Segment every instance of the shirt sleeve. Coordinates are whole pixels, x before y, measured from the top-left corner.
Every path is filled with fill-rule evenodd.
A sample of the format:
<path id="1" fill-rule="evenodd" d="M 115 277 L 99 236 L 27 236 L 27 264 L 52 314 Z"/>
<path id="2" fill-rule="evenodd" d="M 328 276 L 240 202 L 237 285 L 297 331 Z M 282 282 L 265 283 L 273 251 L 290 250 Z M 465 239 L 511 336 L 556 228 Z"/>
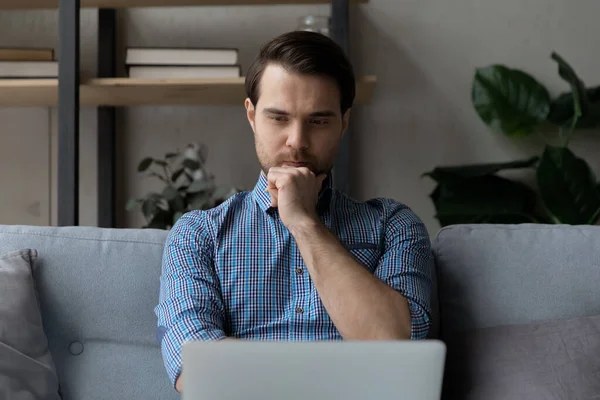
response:
<path id="1" fill-rule="evenodd" d="M 408 303 L 411 315 L 411 340 L 423 339 L 427 336 L 430 326 L 431 309 L 430 298 L 432 290 L 433 258 L 429 235 L 425 226 L 419 218 L 407 207 L 397 203 L 393 203 L 390 208 L 384 229 L 384 252 L 375 272 L 376 276 L 403 295 Z"/>
<path id="2" fill-rule="evenodd" d="M 224 308 L 219 281 L 212 262 L 212 252 L 214 244 L 210 237 L 204 215 L 201 211 L 192 211 L 181 217 L 170 231 L 165 245 L 160 280 L 160 289 L 159 302 L 155 309 L 158 320 L 158 339 L 167 373 L 173 386 L 181 373 L 182 367 L 181 351 L 184 342 L 194 340 L 218 340 L 226 337 L 223 326 L 224 316 Z"/>

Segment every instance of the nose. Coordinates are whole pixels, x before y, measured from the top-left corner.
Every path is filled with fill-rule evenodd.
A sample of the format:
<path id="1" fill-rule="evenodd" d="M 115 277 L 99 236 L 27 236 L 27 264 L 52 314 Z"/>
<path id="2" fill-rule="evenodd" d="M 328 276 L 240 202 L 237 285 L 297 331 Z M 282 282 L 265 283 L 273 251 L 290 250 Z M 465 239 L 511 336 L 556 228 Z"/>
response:
<path id="1" fill-rule="evenodd" d="M 289 147 L 300 150 L 308 148 L 308 131 L 302 122 L 298 122 L 288 127 L 289 128 L 286 145 Z"/>

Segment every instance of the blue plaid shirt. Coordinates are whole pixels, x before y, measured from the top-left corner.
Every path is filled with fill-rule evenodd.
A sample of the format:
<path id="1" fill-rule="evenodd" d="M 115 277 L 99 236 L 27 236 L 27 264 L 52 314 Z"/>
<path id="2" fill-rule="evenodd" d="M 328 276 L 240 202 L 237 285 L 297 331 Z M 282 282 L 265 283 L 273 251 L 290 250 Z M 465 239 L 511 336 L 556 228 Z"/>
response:
<path id="1" fill-rule="evenodd" d="M 276 208 L 271 208 L 266 178 L 262 172 L 254 190 L 236 194 L 220 205 L 210 210 L 189 212 L 179 219 L 169 234 L 165 248 L 160 285 L 159 303 L 155 309 L 158 320 L 158 336 L 167 373 L 173 384 L 181 371 L 182 342 L 193 340 L 215 340 L 232 337 L 254 340 L 284 340 L 297 341 L 340 340 L 341 336 L 324 308 L 294 240 L 280 218 Z M 424 225 L 412 211 L 402 204 L 388 199 L 376 199 L 365 202 L 356 202 L 331 187 L 329 179 L 319 197 L 317 209 L 322 221 L 341 241 L 352 255 L 376 276 L 401 293 L 407 299 L 412 317 L 412 340 L 426 337 L 430 322 L 431 264 L 432 260 L 429 236 Z"/>

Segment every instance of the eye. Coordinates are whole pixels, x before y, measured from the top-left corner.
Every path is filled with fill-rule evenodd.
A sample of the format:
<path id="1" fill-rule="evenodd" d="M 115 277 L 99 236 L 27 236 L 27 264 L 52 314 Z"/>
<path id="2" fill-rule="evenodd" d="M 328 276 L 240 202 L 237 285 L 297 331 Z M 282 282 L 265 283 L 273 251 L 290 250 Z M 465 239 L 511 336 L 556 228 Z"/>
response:
<path id="1" fill-rule="evenodd" d="M 285 122 L 287 121 L 287 117 L 283 116 L 280 116 L 276 115 L 274 116 L 270 116 L 269 118 L 277 122 Z"/>
<path id="2" fill-rule="evenodd" d="M 329 121 L 327 119 L 319 118 L 315 119 L 311 119 L 309 122 L 316 125 L 324 125 L 328 124 Z"/>

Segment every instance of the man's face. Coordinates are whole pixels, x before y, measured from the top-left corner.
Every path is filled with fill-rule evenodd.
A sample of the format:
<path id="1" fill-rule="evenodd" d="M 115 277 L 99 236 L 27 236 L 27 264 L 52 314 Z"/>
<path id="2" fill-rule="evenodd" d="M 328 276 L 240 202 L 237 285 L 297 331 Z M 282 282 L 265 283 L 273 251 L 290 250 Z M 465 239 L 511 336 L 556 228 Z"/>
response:
<path id="1" fill-rule="evenodd" d="M 348 125 L 349 109 L 342 117 L 340 107 L 340 92 L 334 80 L 328 78 L 288 73 L 283 67 L 271 64 L 264 69 L 260 84 L 260 94 L 258 104 L 254 105 L 249 99 L 245 100 L 249 123 L 254 131 L 256 151 L 262 170 L 267 174 L 270 168 L 286 166 L 295 167 L 307 167 L 316 175 L 329 172 L 333 165 L 341 139 Z"/>

